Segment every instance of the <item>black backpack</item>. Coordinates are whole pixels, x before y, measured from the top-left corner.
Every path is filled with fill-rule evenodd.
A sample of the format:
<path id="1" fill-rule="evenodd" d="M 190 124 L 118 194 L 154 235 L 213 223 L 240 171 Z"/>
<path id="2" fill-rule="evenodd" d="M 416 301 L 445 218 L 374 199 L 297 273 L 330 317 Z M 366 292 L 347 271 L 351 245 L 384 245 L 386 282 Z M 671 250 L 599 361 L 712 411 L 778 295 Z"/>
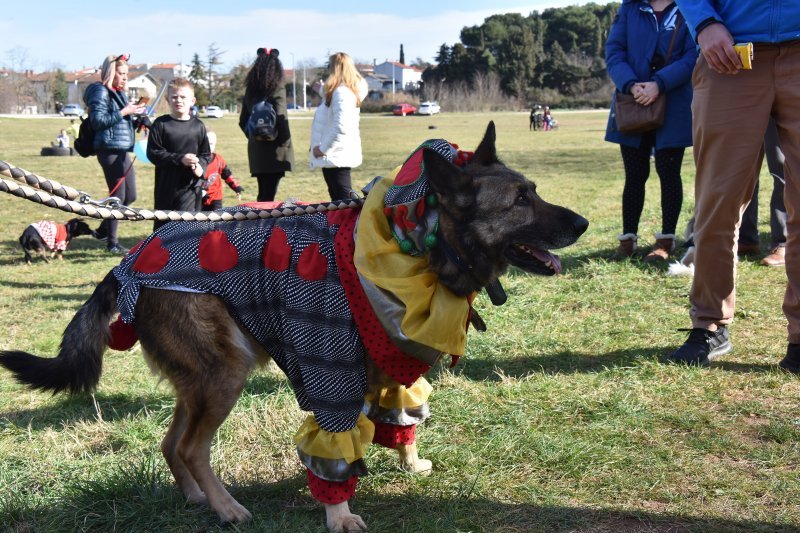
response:
<path id="1" fill-rule="evenodd" d="M 274 141 L 277 137 L 277 114 L 274 106 L 267 98 L 256 103 L 252 109 L 245 130 L 247 134 L 248 138 L 252 137 L 260 141 Z"/>
<path id="2" fill-rule="evenodd" d="M 78 135 L 74 142 L 74 149 L 82 157 L 86 158 L 96 154 L 94 147 L 95 131 L 88 117 L 85 118 L 81 117 L 81 122 Z"/>

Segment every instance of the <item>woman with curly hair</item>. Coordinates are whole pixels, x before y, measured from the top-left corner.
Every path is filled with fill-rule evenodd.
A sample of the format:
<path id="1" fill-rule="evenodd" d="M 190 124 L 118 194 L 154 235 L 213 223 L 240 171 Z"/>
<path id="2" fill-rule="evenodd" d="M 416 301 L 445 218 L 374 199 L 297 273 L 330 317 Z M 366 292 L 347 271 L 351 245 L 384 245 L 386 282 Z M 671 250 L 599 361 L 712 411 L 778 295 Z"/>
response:
<path id="1" fill-rule="evenodd" d="M 246 78 L 245 89 L 239 121 L 240 127 L 248 138 L 248 158 L 251 175 L 257 179 L 258 185 L 257 201 L 274 201 L 279 182 L 287 171 L 292 171 L 294 156 L 287 116 L 286 93 L 283 81 L 284 69 L 278 57 L 280 52 L 276 49 L 258 48 L 256 58 Z M 247 134 L 247 124 L 254 106 L 265 99 L 275 108 L 277 116 L 276 126 L 277 136 L 274 140 L 262 140 Z"/>
<path id="2" fill-rule="evenodd" d="M 351 57 L 347 53 L 339 52 L 329 57 L 329 77 L 321 88 L 323 102 L 316 110 L 312 124 L 310 149 L 311 153 L 310 165 L 312 169 L 321 167 L 331 200 L 348 199 L 352 190 L 351 169 L 360 165 L 362 161 L 362 152 L 359 126 L 360 116 L 360 106 L 367 94 L 367 84 L 357 70 Z"/>

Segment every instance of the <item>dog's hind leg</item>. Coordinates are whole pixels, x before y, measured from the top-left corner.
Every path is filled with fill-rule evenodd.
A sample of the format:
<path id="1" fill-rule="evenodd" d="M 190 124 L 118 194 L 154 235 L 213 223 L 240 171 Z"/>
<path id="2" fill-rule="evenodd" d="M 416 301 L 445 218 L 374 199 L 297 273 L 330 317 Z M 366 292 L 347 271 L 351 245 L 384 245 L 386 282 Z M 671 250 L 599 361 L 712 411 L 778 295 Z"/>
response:
<path id="1" fill-rule="evenodd" d="M 215 296 L 144 288 L 140 293 L 136 308 L 136 330 L 149 362 L 173 384 L 177 398 L 175 416 L 162 445 L 164 456 L 180 487 L 190 501 L 201 501 L 204 495 L 209 505 L 219 516 L 222 522 L 236 523 L 248 520 L 253 516 L 229 494 L 215 474 L 210 464 L 210 452 L 213 436 L 235 405 L 257 356 L 252 343 L 229 314 L 224 303 Z"/>
<path id="2" fill-rule="evenodd" d="M 183 401 L 177 399 L 172 422 L 161 444 L 161 450 L 176 482 L 183 492 L 188 502 L 193 503 L 207 503 L 207 498 L 177 452 L 177 444 L 185 431 L 188 423 L 188 415 L 187 408 Z"/>
<path id="3" fill-rule="evenodd" d="M 240 523 L 252 518 L 252 514 L 229 494 L 215 474 L 210 464 L 210 450 L 214 434 L 227 417 L 237 400 L 242 387 L 234 392 L 221 384 L 207 383 L 203 386 L 212 389 L 220 387 L 213 391 L 199 391 L 194 398 L 187 399 L 188 413 L 187 426 L 177 444 L 177 453 L 205 495 L 210 506 L 218 515 L 223 523 Z M 241 380 L 241 386 L 245 383 L 246 373 Z"/>

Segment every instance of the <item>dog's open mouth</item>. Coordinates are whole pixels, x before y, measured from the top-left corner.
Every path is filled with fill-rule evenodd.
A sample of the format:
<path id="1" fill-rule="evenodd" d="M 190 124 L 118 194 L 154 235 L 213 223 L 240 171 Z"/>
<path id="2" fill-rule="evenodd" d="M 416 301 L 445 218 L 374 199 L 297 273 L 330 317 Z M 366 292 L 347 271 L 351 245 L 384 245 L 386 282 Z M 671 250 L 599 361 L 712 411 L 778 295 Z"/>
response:
<path id="1" fill-rule="evenodd" d="M 562 270 L 560 258 L 556 255 L 545 250 L 524 244 L 515 244 L 507 249 L 506 256 L 512 264 L 526 271 L 542 275 L 549 275 L 560 274 Z"/>

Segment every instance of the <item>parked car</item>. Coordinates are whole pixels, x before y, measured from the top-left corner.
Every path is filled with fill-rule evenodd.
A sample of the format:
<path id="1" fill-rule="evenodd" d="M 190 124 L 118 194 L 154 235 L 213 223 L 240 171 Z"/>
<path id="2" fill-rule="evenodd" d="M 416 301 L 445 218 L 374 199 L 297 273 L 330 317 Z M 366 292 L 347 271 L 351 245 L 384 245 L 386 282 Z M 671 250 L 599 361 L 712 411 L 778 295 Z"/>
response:
<path id="1" fill-rule="evenodd" d="M 440 112 L 440 107 L 438 103 L 431 101 L 423 102 L 419 106 L 418 114 L 423 115 L 432 115 L 436 114 Z"/>
<path id="2" fill-rule="evenodd" d="M 223 118 L 225 112 L 219 106 L 207 105 L 205 116 L 208 118 Z"/>
<path id="3" fill-rule="evenodd" d="M 406 103 L 401 103 L 403 104 L 398 104 L 394 105 L 393 110 L 393 114 L 399 116 L 405 116 L 416 112 L 416 107 L 410 104 Z"/>
<path id="4" fill-rule="evenodd" d="M 77 104 L 67 104 L 62 107 L 61 114 L 65 116 L 74 116 L 79 117 L 84 115 L 84 109 L 81 105 Z"/>

